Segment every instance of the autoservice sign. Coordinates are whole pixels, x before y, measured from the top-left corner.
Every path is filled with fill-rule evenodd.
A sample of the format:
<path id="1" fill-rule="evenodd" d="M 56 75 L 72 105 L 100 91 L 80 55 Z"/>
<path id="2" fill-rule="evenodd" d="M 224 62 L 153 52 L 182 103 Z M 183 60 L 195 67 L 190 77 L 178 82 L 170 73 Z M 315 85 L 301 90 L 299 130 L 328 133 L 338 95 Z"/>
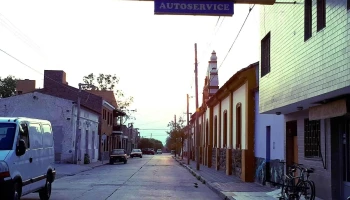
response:
<path id="1" fill-rule="evenodd" d="M 216 1 L 186 0 L 154 0 L 154 14 L 158 14 L 179 15 L 194 15 L 217 16 L 232 16 L 234 12 L 233 6 L 233 2 L 221 1 Z"/>

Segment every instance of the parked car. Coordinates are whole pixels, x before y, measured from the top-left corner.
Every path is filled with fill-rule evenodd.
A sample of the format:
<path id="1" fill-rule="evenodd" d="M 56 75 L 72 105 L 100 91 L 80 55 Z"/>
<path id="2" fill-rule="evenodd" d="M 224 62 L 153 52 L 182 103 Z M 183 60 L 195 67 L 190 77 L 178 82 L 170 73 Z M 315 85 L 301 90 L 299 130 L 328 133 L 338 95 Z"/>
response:
<path id="1" fill-rule="evenodd" d="M 126 152 L 124 149 L 113 149 L 112 151 L 111 149 L 110 155 L 110 159 L 109 163 L 112 164 L 114 164 L 116 162 L 124 162 L 125 165 L 127 162 L 127 158 L 128 160 Z"/>
<path id="2" fill-rule="evenodd" d="M 130 154 L 131 159 L 132 158 L 134 157 L 138 157 L 142 158 L 142 153 L 141 149 L 133 149 Z"/>
<path id="3" fill-rule="evenodd" d="M 1 199 L 20 199 L 21 196 L 29 194 L 29 193 L 38 192 L 41 200 L 47 200 L 50 198 L 52 185 L 55 179 L 56 172 L 53 165 L 54 161 L 54 146 L 52 129 L 50 121 L 45 120 L 26 118 L 12 118 L 0 117 L 0 191 Z"/>
<path id="4" fill-rule="evenodd" d="M 157 149 L 157 154 L 162 154 L 162 150 L 161 149 Z"/>
<path id="5" fill-rule="evenodd" d="M 142 149 L 142 153 L 146 155 L 154 155 L 155 153 L 153 149 L 151 148 L 144 148 L 146 149 Z"/>

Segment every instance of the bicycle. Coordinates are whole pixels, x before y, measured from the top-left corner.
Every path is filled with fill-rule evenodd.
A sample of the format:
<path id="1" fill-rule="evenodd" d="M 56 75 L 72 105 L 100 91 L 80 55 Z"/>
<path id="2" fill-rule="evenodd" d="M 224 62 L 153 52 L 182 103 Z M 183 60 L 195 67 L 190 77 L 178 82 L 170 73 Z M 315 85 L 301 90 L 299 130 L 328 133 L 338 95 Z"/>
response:
<path id="1" fill-rule="evenodd" d="M 313 181 L 309 180 L 310 174 L 314 172 L 314 168 L 304 168 L 302 164 L 294 163 L 291 167 L 290 171 L 290 175 L 287 177 L 286 181 L 287 183 L 282 195 L 283 195 L 284 199 L 296 199 L 298 200 L 302 196 L 309 200 L 314 200 L 315 198 L 315 185 Z M 300 171 L 299 176 L 295 176 L 295 175 L 298 169 Z M 297 179 L 297 183 L 295 183 L 295 179 Z"/>
<path id="2" fill-rule="evenodd" d="M 315 185 L 313 181 L 309 180 L 310 173 L 313 173 L 314 170 L 311 168 L 306 168 L 302 167 L 302 164 L 294 163 L 293 165 L 289 166 L 286 167 L 286 173 L 284 174 L 282 183 L 277 183 L 270 181 L 268 181 L 274 185 L 280 185 L 281 187 L 281 196 L 278 198 L 281 200 L 299 200 L 302 195 L 307 199 L 314 200 L 315 198 Z M 298 169 L 300 172 L 300 176 L 295 176 L 295 175 Z M 312 190 L 310 195 L 309 196 L 308 191 Z M 282 161 L 279 162 L 285 164 L 287 163 L 283 161 Z M 297 179 L 297 184 L 296 182 Z"/>
<path id="3" fill-rule="evenodd" d="M 295 163 L 296 164 L 295 168 L 298 168 L 300 171 L 300 175 L 298 178 L 298 182 L 296 185 L 296 187 L 300 189 L 298 192 L 301 192 L 300 197 L 302 194 L 305 198 L 306 199 L 314 200 L 315 198 L 315 183 L 311 180 L 309 179 L 310 175 L 310 174 L 314 172 L 314 169 L 312 168 L 306 168 L 302 166 L 304 165 Z M 312 191 L 310 192 L 312 193 L 308 194 L 309 189 Z"/>

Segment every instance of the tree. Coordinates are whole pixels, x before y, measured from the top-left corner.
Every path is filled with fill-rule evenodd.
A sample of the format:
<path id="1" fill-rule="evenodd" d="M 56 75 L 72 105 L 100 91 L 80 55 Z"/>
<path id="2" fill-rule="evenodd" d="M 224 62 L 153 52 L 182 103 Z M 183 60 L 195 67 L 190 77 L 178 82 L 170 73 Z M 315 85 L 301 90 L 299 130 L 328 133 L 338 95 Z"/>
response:
<path id="1" fill-rule="evenodd" d="M 163 145 L 161 141 L 151 138 L 141 138 L 138 144 L 138 148 L 142 149 L 147 148 L 152 148 L 156 150 L 157 149 L 162 149 L 163 147 Z"/>
<path id="2" fill-rule="evenodd" d="M 83 86 L 82 89 L 87 90 L 91 90 L 93 85 L 97 87 L 97 89 L 102 90 L 113 90 L 116 97 L 117 104 L 119 109 L 125 109 L 127 114 L 126 118 L 129 119 L 134 119 L 132 116 L 131 112 L 134 112 L 128 109 L 133 102 L 133 97 L 125 97 L 125 96 L 122 90 L 116 88 L 119 82 L 119 78 L 114 74 L 114 75 L 100 73 L 97 77 L 92 73 L 88 74 L 88 75 L 83 77 L 83 82 L 87 84 L 89 84 L 89 86 Z"/>
<path id="3" fill-rule="evenodd" d="M 17 79 L 13 76 L 10 75 L 2 79 L 0 76 L 0 98 L 4 98 L 14 96 L 16 93 L 16 85 Z"/>
<path id="4" fill-rule="evenodd" d="M 186 135 L 184 130 L 185 126 L 185 124 L 184 126 L 185 120 L 181 117 L 180 116 L 176 123 L 174 122 L 176 121 L 170 121 L 168 124 L 168 128 L 169 126 L 171 130 L 169 131 L 167 131 L 168 136 L 166 140 L 166 145 L 167 149 L 174 150 L 176 151 L 182 148 L 183 147 L 183 143 L 186 138 Z"/>

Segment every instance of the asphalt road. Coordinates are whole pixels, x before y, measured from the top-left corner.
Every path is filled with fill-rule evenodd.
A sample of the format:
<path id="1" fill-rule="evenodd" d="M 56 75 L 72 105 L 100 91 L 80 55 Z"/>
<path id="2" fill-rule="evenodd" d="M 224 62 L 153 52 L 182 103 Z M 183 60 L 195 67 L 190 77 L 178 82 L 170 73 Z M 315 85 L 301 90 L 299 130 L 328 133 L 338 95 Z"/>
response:
<path id="1" fill-rule="evenodd" d="M 129 158 L 127 164 L 120 163 L 112 165 L 106 165 L 71 176 L 67 176 L 56 180 L 53 184 L 53 188 L 51 198 L 53 200 L 107 200 L 123 199 L 130 200 L 135 199 L 140 200 L 150 199 L 174 200 L 172 199 L 185 200 L 215 200 L 220 199 L 217 194 L 212 191 L 204 184 L 199 181 L 173 159 L 170 154 L 164 154 L 160 155 L 144 155 L 143 158 Z M 30 200 L 39 199 L 38 193 L 34 193 L 22 197 L 23 200 Z M 196 182 L 199 187 L 194 187 Z"/>

